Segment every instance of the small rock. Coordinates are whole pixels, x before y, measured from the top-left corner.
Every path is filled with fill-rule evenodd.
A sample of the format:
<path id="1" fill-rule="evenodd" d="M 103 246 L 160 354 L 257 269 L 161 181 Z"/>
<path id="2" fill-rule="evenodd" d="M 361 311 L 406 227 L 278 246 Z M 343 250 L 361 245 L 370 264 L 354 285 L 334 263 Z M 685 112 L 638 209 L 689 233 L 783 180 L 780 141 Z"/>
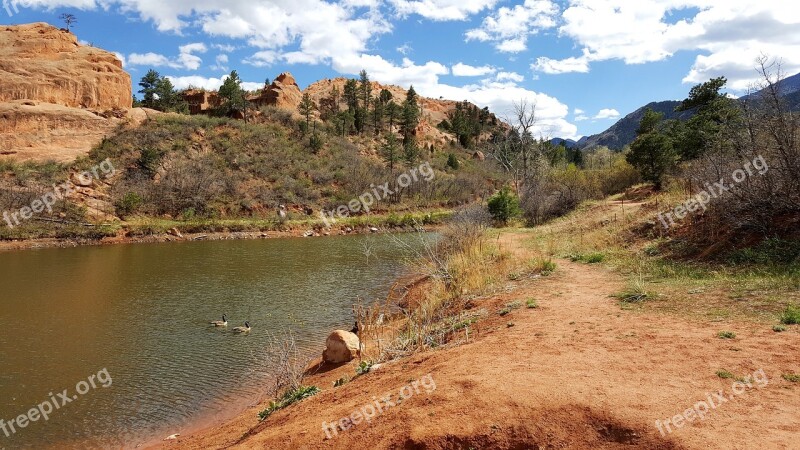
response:
<path id="1" fill-rule="evenodd" d="M 378 228 L 374 227 L 370 227 L 370 231 L 373 233 L 377 233 L 379 230 Z"/>
<path id="2" fill-rule="evenodd" d="M 180 435 L 181 434 L 173 434 L 164 439 L 165 441 L 172 440 L 176 440 Z"/>

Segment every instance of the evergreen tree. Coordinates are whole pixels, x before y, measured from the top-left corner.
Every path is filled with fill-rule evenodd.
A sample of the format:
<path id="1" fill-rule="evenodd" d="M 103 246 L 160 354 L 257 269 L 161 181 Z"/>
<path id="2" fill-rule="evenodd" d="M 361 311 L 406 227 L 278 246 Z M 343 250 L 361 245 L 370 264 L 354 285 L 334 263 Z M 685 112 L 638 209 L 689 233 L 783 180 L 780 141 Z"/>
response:
<path id="1" fill-rule="evenodd" d="M 389 133 L 381 147 L 381 154 L 382 156 L 389 166 L 392 178 L 394 175 L 394 164 L 400 160 L 400 149 L 394 133 Z"/>
<path id="2" fill-rule="evenodd" d="M 660 125 L 664 115 L 647 108 L 637 131 L 637 137 L 631 145 L 631 151 L 626 157 L 627 161 L 639 170 L 644 180 L 652 182 L 657 189 L 661 189 L 665 175 L 675 167 L 678 157 L 669 136 L 660 131 Z"/>
<path id="3" fill-rule="evenodd" d="M 233 70 L 218 91 L 220 98 L 225 101 L 221 107 L 223 113 L 228 114 L 235 111 L 242 111 L 244 114 L 246 107 L 245 91 L 241 87 L 241 81 L 236 70 Z"/>
<path id="4" fill-rule="evenodd" d="M 403 136 L 403 146 L 409 150 L 416 146 L 415 141 L 415 133 L 419 122 L 420 114 L 419 106 L 417 101 L 418 97 L 412 85 L 409 89 L 402 107 L 402 113 L 401 132 Z"/>
<path id="5" fill-rule="evenodd" d="M 301 114 L 305 117 L 306 121 L 306 129 L 310 128 L 310 120 L 311 116 L 316 109 L 316 107 L 308 92 L 303 94 L 303 95 L 298 107 Z"/>
<path id="6" fill-rule="evenodd" d="M 150 69 L 145 76 L 141 78 L 139 85 L 142 89 L 138 91 L 143 97 L 142 104 L 148 108 L 155 108 L 156 104 L 157 86 L 161 78 L 160 74 L 156 70 Z"/>

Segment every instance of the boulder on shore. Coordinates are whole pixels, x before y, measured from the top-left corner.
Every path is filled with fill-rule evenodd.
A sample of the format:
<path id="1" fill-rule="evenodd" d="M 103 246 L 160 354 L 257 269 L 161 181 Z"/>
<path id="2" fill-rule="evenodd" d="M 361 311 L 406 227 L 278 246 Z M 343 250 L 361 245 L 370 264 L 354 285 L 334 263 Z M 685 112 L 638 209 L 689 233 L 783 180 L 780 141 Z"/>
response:
<path id="1" fill-rule="evenodd" d="M 351 361 L 359 355 L 360 347 L 360 342 L 357 335 L 348 331 L 337 330 L 330 334 L 326 341 L 326 348 L 323 353 L 323 360 L 328 363 L 338 364 Z"/>

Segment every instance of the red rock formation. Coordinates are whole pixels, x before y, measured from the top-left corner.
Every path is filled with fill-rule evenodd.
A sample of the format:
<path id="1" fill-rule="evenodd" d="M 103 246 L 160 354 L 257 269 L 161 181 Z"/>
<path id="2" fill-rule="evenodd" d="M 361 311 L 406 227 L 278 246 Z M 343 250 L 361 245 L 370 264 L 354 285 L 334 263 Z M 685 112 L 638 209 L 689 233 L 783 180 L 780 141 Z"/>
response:
<path id="1" fill-rule="evenodd" d="M 25 25 L 0 27 L 0 102 L 8 102 L 16 100 L 31 100 L 70 107 L 98 109 L 132 108 L 131 76 L 123 70 L 121 61 L 113 54 L 104 50 L 79 44 L 75 35 L 44 23 L 34 23 Z"/>
<path id="2" fill-rule="evenodd" d="M 297 112 L 298 106 L 302 98 L 302 92 L 293 76 L 287 72 L 283 72 L 273 82 L 261 95 L 249 98 L 250 102 L 256 107 L 267 106 L 274 106 Z"/>

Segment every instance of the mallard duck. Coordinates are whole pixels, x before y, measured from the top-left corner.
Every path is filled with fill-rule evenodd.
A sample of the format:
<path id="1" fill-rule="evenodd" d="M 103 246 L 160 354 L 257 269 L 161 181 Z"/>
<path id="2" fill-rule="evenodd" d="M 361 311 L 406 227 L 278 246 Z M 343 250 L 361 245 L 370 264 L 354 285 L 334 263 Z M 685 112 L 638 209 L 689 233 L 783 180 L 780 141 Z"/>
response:
<path id="1" fill-rule="evenodd" d="M 251 327 L 249 323 L 249 322 L 246 321 L 244 326 L 242 327 L 237 327 L 233 329 L 234 334 L 235 333 L 248 333 L 251 331 Z"/>
<path id="2" fill-rule="evenodd" d="M 224 313 L 221 321 L 213 321 L 209 324 L 215 327 L 225 327 L 228 325 L 228 321 L 226 316 Z"/>

